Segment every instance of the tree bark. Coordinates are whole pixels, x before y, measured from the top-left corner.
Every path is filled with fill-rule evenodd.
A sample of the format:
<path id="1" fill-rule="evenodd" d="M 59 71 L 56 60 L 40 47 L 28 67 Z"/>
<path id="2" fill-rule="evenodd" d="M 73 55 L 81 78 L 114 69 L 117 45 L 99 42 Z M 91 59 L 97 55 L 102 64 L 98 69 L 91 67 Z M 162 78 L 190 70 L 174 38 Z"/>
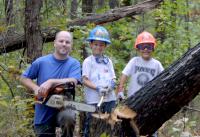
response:
<path id="1" fill-rule="evenodd" d="M 105 2 L 105 0 L 97 0 L 97 2 L 98 8 L 102 8 L 104 6 Z"/>
<path id="2" fill-rule="evenodd" d="M 134 120 L 140 131 L 140 135 L 146 135 L 154 133 L 159 127 L 161 127 L 164 122 L 168 120 L 182 108 L 195 98 L 198 94 L 200 90 L 200 47 L 200 42 L 198 45 L 188 51 L 178 60 L 174 63 L 162 73 L 137 92 L 134 96 L 129 97 L 124 103 L 126 105 L 137 113 L 137 115 Z M 131 128 L 125 126 L 125 129 L 123 129 L 125 124 L 129 125 L 129 121 L 124 121 L 123 126 L 121 123 L 115 124 L 113 130 L 110 125 L 105 121 L 99 120 L 95 118 L 92 121 L 92 126 L 95 131 L 90 135 L 93 137 L 101 135 L 102 133 L 106 133 L 113 136 L 124 136 L 119 134 L 121 129 L 126 132 L 131 131 Z"/>
<path id="3" fill-rule="evenodd" d="M 62 0 L 63 10 L 63 14 L 66 15 L 67 15 L 67 0 Z"/>
<path id="4" fill-rule="evenodd" d="M 118 0 L 109 0 L 109 5 L 111 9 L 115 9 L 113 8 L 118 7 L 119 3 Z"/>
<path id="5" fill-rule="evenodd" d="M 131 0 L 123 0 L 122 3 L 123 6 L 130 6 L 131 4 Z"/>
<path id="6" fill-rule="evenodd" d="M 134 0 L 134 2 L 132 3 L 137 4 L 138 2 L 138 0 Z"/>
<path id="7" fill-rule="evenodd" d="M 123 7 L 123 8 L 114 9 L 109 11 L 104 14 L 97 15 L 91 16 L 86 17 L 82 19 L 76 19 L 70 22 L 69 22 L 68 26 L 81 26 L 89 24 L 87 23 L 101 24 L 119 20 L 120 19 L 124 17 L 127 17 L 141 14 L 142 13 L 154 8 L 160 4 L 163 0 L 148 0 L 148 1 L 132 6 Z M 25 42 L 26 42 L 24 34 L 13 34 L 15 35 L 6 36 L 6 37 L 3 35 L 0 36 L 0 54 L 5 53 L 6 53 L 20 49 L 25 47 Z M 47 28 L 43 31 L 42 32 L 43 42 L 48 42 L 53 41 L 56 33 L 57 32 L 60 30 L 56 28 Z"/>
<path id="8" fill-rule="evenodd" d="M 163 0 L 147 0 L 147 1 L 140 3 L 136 5 L 128 6 L 120 8 L 113 9 L 103 14 L 95 15 L 86 17 L 82 19 L 78 19 L 74 20 L 67 25 L 72 26 L 78 25 L 81 26 L 88 24 L 89 23 L 99 24 L 102 24 L 110 22 L 116 21 L 124 17 L 127 17 L 141 14 L 150 10 L 151 9 L 152 9 L 159 5 Z"/>
<path id="9" fill-rule="evenodd" d="M 156 27 L 155 28 L 157 31 L 155 35 L 155 37 L 156 37 L 158 41 L 159 39 L 161 43 L 164 43 L 166 38 L 166 34 L 165 29 L 163 26 L 161 30 L 159 27 L 161 26 L 159 25 L 161 21 L 162 22 L 164 21 L 160 18 L 156 18 L 158 19 L 155 19 L 156 23 Z"/>
<path id="10" fill-rule="evenodd" d="M 10 33 L 14 31 L 14 27 L 10 25 L 14 25 L 15 21 L 14 20 L 13 5 L 13 0 L 5 0 L 5 10 L 6 20 L 6 24 L 10 27 L 8 29 L 8 33 Z"/>
<path id="11" fill-rule="evenodd" d="M 94 0 L 82 0 L 82 13 L 87 16 L 91 14 L 93 12 L 93 8 L 94 4 L 93 6 Z"/>
<path id="12" fill-rule="evenodd" d="M 27 62 L 29 63 L 33 61 L 37 58 L 41 56 L 42 55 L 42 51 L 43 39 L 41 34 L 40 25 L 40 10 L 42 6 L 42 0 L 26 0 L 25 3 L 26 7 L 25 8 L 25 36 L 26 40 L 27 54 Z"/>
<path id="13" fill-rule="evenodd" d="M 78 3 L 77 0 L 72 0 L 71 3 L 71 10 L 70 15 L 71 19 L 75 19 L 77 16 Z"/>

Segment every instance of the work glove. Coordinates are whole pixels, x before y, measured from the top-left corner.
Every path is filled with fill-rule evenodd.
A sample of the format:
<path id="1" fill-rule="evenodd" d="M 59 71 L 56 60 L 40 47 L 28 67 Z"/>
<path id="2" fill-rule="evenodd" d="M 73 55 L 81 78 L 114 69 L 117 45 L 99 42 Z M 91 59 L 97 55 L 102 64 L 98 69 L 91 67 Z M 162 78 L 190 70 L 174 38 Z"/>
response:
<path id="1" fill-rule="evenodd" d="M 117 98 L 120 100 L 126 99 L 125 98 L 124 93 L 125 92 L 122 91 L 118 92 Z"/>
<path id="2" fill-rule="evenodd" d="M 109 91 L 108 88 L 104 87 L 97 86 L 97 88 L 96 89 L 100 96 L 104 96 L 107 95 Z"/>
<path id="3" fill-rule="evenodd" d="M 111 79 L 110 86 L 112 89 L 113 91 L 115 89 L 116 83 L 113 79 L 112 81 Z"/>
<path id="4" fill-rule="evenodd" d="M 111 80 L 110 84 L 107 86 L 106 86 L 108 90 L 108 92 L 110 92 L 114 90 L 116 85 L 116 84 L 114 80 Z"/>

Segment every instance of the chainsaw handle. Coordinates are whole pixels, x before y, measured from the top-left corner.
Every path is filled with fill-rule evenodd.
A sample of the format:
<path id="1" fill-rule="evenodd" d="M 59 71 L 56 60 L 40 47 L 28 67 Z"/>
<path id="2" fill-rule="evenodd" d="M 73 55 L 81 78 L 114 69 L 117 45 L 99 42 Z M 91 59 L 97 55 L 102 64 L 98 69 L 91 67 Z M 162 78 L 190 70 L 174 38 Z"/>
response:
<path id="1" fill-rule="evenodd" d="M 39 98 L 36 94 L 36 96 L 34 96 L 35 102 L 41 104 L 43 104 L 45 102 L 46 98 L 47 97 L 42 98 L 42 100 L 39 100 Z"/>
<path id="2" fill-rule="evenodd" d="M 42 100 L 38 99 L 40 98 L 39 95 L 35 95 L 35 97 L 34 97 L 36 102 L 41 104 L 45 102 L 46 98 L 49 98 L 47 97 L 54 93 L 57 94 L 61 93 L 62 91 L 63 93 L 64 88 L 62 87 L 55 87 L 50 89 L 46 92 L 46 93 L 42 98 Z M 60 86 L 60 85 L 59 84 L 59 86 Z"/>
<path id="3" fill-rule="evenodd" d="M 75 94 L 75 90 L 73 90 L 75 88 L 75 84 L 72 82 L 68 82 L 70 83 L 66 83 L 58 84 L 49 89 L 46 93 L 45 96 L 42 97 L 42 99 L 40 99 L 40 96 L 36 95 L 35 97 L 35 101 L 41 104 L 45 103 L 50 97 L 51 95 L 55 94 L 59 94 L 63 92 L 64 92 L 65 88 L 66 89 L 72 90 L 70 92 L 72 92 L 73 98 L 74 99 Z"/>

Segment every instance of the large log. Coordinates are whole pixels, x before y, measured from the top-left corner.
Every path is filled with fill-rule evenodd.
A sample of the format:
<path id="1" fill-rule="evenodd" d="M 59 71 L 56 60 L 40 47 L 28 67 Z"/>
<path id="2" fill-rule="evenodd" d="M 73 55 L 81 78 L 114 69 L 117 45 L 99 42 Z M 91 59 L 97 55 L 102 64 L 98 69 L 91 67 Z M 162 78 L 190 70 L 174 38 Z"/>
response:
<path id="1" fill-rule="evenodd" d="M 69 23 L 70 26 L 77 26 L 75 25 L 81 26 L 85 25 L 89 23 L 100 24 L 102 24 L 119 20 L 120 19 L 126 17 L 138 15 L 142 13 L 146 12 L 152 9 L 153 9 L 160 4 L 163 0 L 147 0 L 145 1 L 135 5 L 129 6 L 127 6 L 120 8 L 113 9 L 103 14 L 95 15 L 86 17 L 82 19 L 77 19 L 70 22 Z"/>
<path id="2" fill-rule="evenodd" d="M 0 37 L 0 54 L 5 53 L 7 53 L 17 50 L 24 48 L 26 46 L 26 42 L 24 33 L 20 33 L 20 34 L 15 33 L 12 35 L 6 35 L 8 34 L 2 35 Z M 43 42 L 52 42 L 54 40 L 55 36 L 55 34 L 60 30 L 56 28 L 47 28 L 43 30 L 42 31 Z"/>
<path id="3" fill-rule="evenodd" d="M 200 87 L 200 43 L 193 48 L 189 50 L 178 60 L 174 63 L 162 73 L 137 92 L 134 96 L 129 97 L 124 103 L 126 105 L 137 113 L 137 115 L 134 120 L 140 131 L 140 135 L 145 135 L 154 133 L 159 127 L 161 127 L 164 122 L 168 120 L 182 108 L 195 98 L 198 95 Z M 93 118 L 92 122 L 92 126 L 95 131 L 91 133 L 93 137 L 98 136 L 105 132 L 110 135 L 115 136 L 121 136 L 120 133 L 121 130 L 126 132 L 131 131 L 130 127 L 125 126 L 124 130 L 123 127 L 124 125 L 129 124 L 129 121 L 124 121 L 123 125 L 120 123 L 116 124 L 113 130 L 112 129 L 107 122 Z"/>
<path id="4" fill-rule="evenodd" d="M 89 23 L 100 24 L 111 22 L 118 20 L 125 17 L 133 16 L 138 15 L 142 13 L 150 10 L 154 8 L 160 4 L 163 0 L 147 0 L 147 1 L 140 3 L 136 5 L 113 9 L 103 14 L 101 14 L 90 16 L 80 19 L 76 19 L 69 22 L 68 22 L 67 26 L 83 26 Z M 25 37 L 23 33 L 19 34 L 15 34 L 11 35 L 3 34 L 0 37 L 0 54 L 9 52 L 24 48 L 26 44 L 26 42 Z M 41 31 L 42 33 L 43 41 L 46 42 L 50 42 L 54 40 L 55 34 L 55 33 L 59 31 L 59 29 L 57 28 L 46 28 L 45 30 Z"/>

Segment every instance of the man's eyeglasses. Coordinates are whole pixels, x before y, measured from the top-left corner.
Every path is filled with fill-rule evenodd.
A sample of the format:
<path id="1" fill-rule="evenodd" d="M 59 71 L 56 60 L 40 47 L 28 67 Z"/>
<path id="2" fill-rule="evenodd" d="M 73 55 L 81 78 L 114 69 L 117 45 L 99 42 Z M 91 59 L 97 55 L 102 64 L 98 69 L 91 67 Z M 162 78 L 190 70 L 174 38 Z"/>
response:
<path id="1" fill-rule="evenodd" d="M 153 44 L 139 44 L 138 46 L 137 44 L 137 48 L 140 50 L 143 50 L 148 49 L 146 50 L 153 51 L 154 49 L 154 48 Z"/>

